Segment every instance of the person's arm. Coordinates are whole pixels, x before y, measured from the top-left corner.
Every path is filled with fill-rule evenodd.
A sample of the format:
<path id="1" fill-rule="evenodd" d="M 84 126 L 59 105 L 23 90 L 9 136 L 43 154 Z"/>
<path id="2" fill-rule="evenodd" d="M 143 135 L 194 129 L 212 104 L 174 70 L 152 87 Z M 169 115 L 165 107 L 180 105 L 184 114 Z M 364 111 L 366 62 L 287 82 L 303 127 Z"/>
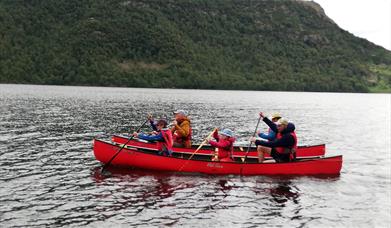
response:
<path id="1" fill-rule="evenodd" d="M 276 147 L 287 147 L 289 148 L 293 146 L 294 144 L 294 138 L 290 134 L 286 134 L 288 135 L 285 135 L 279 139 L 272 141 L 266 141 L 256 140 L 255 143 L 256 145 L 260 145 L 273 148 Z"/>
<path id="2" fill-rule="evenodd" d="M 276 133 L 275 132 L 271 130 L 268 134 L 264 133 L 260 133 L 259 136 L 261 138 L 268 140 L 274 140 L 276 136 Z"/>
<path id="3" fill-rule="evenodd" d="M 217 142 L 218 141 L 214 141 L 210 140 L 209 143 L 212 146 L 220 148 L 225 148 L 229 146 L 230 146 L 231 143 L 227 140 L 221 140 Z"/>
<path id="4" fill-rule="evenodd" d="M 213 133 L 213 137 L 218 143 L 219 139 L 218 130 L 216 129 Z"/>
<path id="5" fill-rule="evenodd" d="M 263 120 L 269 127 L 271 130 L 272 131 L 276 133 L 277 131 L 278 133 L 278 130 L 276 124 L 266 117 L 264 117 Z"/>
<path id="6" fill-rule="evenodd" d="M 274 123 L 269 119 L 265 116 L 263 112 L 260 112 L 259 115 L 263 120 L 269 127 L 272 131 L 276 133 L 278 132 L 277 125 Z"/>
<path id="7" fill-rule="evenodd" d="M 156 128 L 156 123 L 152 120 L 150 120 L 150 125 L 153 130 L 154 131 L 158 131 L 157 126 Z"/>
<path id="8" fill-rule="evenodd" d="M 174 125 L 175 131 L 180 137 L 184 137 L 188 136 L 190 129 L 190 123 L 188 121 L 184 121 L 181 125 L 181 126 L 177 124 Z"/>
<path id="9" fill-rule="evenodd" d="M 141 133 L 139 135 L 138 133 L 138 138 L 143 140 L 152 141 L 163 141 L 164 139 L 162 135 L 162 133 L 160 133 L 156 135 L 148 135 Z"/>
<path id="10" fill-rule="evenodd" d="M 156 124 L 152 115 L 150 114 L 148 114 L 147 119 L 149 120 L 151 128 L 154 130 L 152 131 L 158 131 L 158 130 L 156 126 Z"/>

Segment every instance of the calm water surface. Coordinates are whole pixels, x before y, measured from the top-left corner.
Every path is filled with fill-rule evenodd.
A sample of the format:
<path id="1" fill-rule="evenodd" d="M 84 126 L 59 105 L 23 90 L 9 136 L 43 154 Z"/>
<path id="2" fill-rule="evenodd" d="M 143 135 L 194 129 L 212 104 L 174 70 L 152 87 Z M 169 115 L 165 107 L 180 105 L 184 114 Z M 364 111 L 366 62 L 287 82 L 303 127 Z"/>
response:
<path id="1" fill-rule="evenodd" d="M 263 227 L 391 227 L 391 94 L 360 94 L 224 91 L 143 89 L 124 88 L 74 87 L 17 85 L 0 85 L 0 227 L 51 226 L 88 226 L 92 227 L 129 226 L 149 227 L 153 226 L 220 227 Z M 147 113 L 153 113 L 157 116 L 171 116 L 171 111 L 180 108 L 188 110 L 193 121 L 195 141 L 200 141 L 215 127 L 226 127 L 234 129 L 239 141 L 245 141 L 253 131 L 256 124 L 259 110 L 269 113 L 278 111 L 296 124 L 300 144 L 311 144 L 326 143 L 328 155 L 344 154 L 344 162 L 341 176 L 332 178 L 300 177 L 275 177 L 255 176 L 249 177 L 192 175 L 130 170 L 125 171 L 113 170 L 111 176 L 103 179 L 99 174 L 100 163 L 95 160 L 92 151 L 92 141 L 94 137 L 109 138 L 110 134 L 131 132 L 142 123 Z"/>

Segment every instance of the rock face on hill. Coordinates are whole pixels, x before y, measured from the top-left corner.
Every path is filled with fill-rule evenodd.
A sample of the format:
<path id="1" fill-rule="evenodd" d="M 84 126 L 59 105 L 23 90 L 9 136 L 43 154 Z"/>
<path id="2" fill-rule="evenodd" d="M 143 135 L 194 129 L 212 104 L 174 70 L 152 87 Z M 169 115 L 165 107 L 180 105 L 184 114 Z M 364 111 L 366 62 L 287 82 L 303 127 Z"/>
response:
<path id="1" fill-rule="evenodd" d="M 346 91 L 350 92 L 391 91 L 391 52 L 353 35 L 341 29 L 327 16 L 318 4 L 306 1 L 218 0 L 119 0 L 17 1 L 0 1 L 0 83 L 23 83 L 69 85 L 85 85 L 184 88 L 272 90 L 305 91 Z"/>

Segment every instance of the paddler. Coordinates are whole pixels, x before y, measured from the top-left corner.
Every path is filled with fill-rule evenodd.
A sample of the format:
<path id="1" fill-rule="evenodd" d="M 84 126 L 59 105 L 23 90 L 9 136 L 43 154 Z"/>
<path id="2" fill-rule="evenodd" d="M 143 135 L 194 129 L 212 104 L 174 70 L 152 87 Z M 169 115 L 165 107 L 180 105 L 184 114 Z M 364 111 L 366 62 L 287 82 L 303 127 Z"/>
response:
<path id="1" fill-rule="evenodd" d="M 174 126 L 170 129 L 173 135 L 174 145 L 173 143 L 174 147 L 178 147 L 191 148 L 191 142 L 192 130 L 190 120 L 187 116 L 187 113 L 183 110 L 178 110 L 173 113 L 175 117 L 175 119 L 172 124 Z"/>
<path id="2" fill-rule="evenodd" d="M 278 132 L 274 132 L 269 126 L 268 131 L 267 133 L 260 132 L 262 131 L 260 130 L 257 131 L 257 135 L 261 138 L 266 140 L 271 141 L 275 140 L 276 136 Z M 277 124 L 277 121 L 282 118 L 280 114 L 278 113 L 273 113 L 270 118 L 273 123 L 276 124 Z"/>
<path id="3" fill-rule="evenodd" d="M 264 154 L 266 153 L 271 155 L 276 162 L 289 162 L 294 160 L 297 148 L 297 138 L 295 132 L 295 127 L 293 123 L 289 123 L 286 119 L 282 118 L 278 120 L 276 125 L 261 112 L 260 111 L 260 116 L 263 120 L 271 129 L 273 131 L 278 133 L 275 140 L 269 141 L 257 140 L 254 136 L 250 139 L 253 143 L 254 141 L 257 146 L 259 164 L 264 161 Z"/>
<path id="4" fill-rule="evenodd" d="M 214 137 L 215 141 L 211 140 L 209 140 L 209 144 L 214 147 L 218 148 L 217 158 L 212 159 L 215 161 L 228 162 L 232 162 L 233 144 L 235 140 L 233 132 L 229 129 L 225 129 L 220 132 L 220 134 L 219 134 L 217 129 L 216 129 L 213 134 L 213 139 Z"/>
<path id="5" fill-rule="evenodd" d="M 152 117 L 149 116 L 148 119 L 152 122 L 150 122 L 156 132 L 154 132 L 150 135 L 146 135 L 148 134 L 134 132 L 133 135 L 135 137 L 152 142 L 157 142 L 157 148 L 160 154 L 171 156 L 172 154 L 173 139 L 171 131 L 167 126 L 167 121 L 163 120 L 165 119 L 160 119 L 157 123 L 153 123 Z"/>

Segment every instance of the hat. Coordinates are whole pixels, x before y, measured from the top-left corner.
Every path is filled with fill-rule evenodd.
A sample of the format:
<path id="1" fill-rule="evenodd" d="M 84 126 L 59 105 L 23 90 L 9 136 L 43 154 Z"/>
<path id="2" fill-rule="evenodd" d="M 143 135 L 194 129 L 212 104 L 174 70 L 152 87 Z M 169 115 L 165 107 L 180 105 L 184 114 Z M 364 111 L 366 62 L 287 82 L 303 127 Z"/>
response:
<path id="1" fill-rule="evenodd" d="M 182 114 L 183 116 L 187 116 L 187 115 L 186 111 L 182 110 L 176 110 L 178 111 L 174 111 L 173 114 Z"/>
<path id="2" fill-rule="evenodd" d="M 279 113 L 275 112 L 277 113 L 273 113 L 271 116 L 271 119 L 278 118 L 282 118 L 282 117 Z"/>
<path id="3" fill-rule="evenodd" d="M 277 121 L 277 125 L 283 125 L 287 126 L 288 124 L 288 120 L 285 119 L 285 118 L 281 118 Z"/>
<path id="4" fill-rule="evenodd" d="M 220 134 L 223 135 L 230 137 L 233 137 L 233 132 L 229 129 L 226 129 L 222 130 Z"/>

